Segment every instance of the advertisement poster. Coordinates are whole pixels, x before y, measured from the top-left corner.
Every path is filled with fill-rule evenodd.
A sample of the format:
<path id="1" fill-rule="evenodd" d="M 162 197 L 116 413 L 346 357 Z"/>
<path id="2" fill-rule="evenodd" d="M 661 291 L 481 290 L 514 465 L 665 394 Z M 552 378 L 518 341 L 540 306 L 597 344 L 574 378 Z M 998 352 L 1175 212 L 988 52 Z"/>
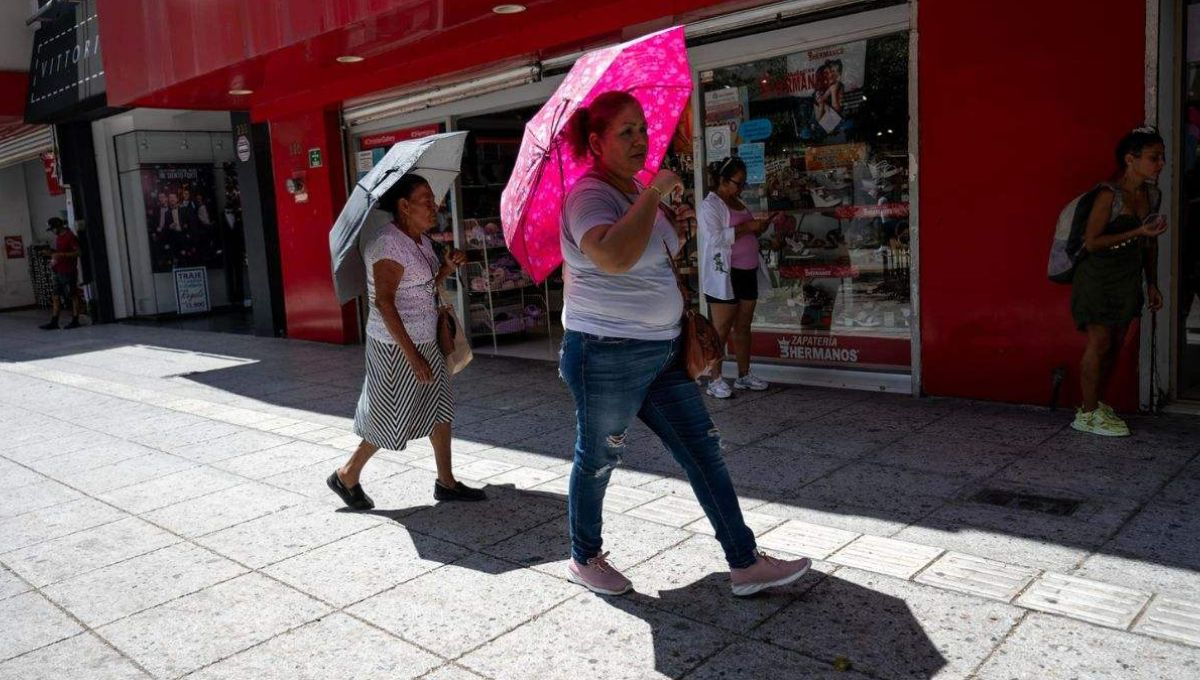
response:
<path id="1" fill-rule="evenodd" d="M 210 308 L 207 277 L 207 270 L 203 267 L 190 267 L 173 269 L 178 309 L 178 314 L 191 314 L 208 312 Z"/>
<path id="2" fill-rule="evenodd" d="M 866 160 L 868 156 L 868 146 L 864 143 L 852 143 L 850 144 L 833 144 L 810 148 L 806 150 L 805 159 L 806 168 L 811 171 L 853 166 L 858 160 Z"/>
<path id="3" fill-rule="evenodd" d="M 5 236 L 4 241 L 5 251 L 7 259 L 24 259 L 25 253 L 23 242 L 23 238 L 20 234 L 13 236 Z"/>
<path id="4" fill-rule="evenodd" d="M 356 153 L 355 158 L 357 179 L 361 179 L 371 170 L 394 144 L 404 141 L 426 137 L 442 132 L 442 127 L 440 123 L 409 128 L 405 128 L 372 134 L 359 138 L 358 143 L 360 151 Z"/>
<path id="5" fill-rule="evenodd" d="M 705 150 L 706 158 L 711 162 L 723 160 L 731 155 L 731 128 L 727 125 L 705 127 Z"/>
<path id="6" fill-rule="evenodd" d="M 47 187 L 49 195 L 56 196 L 65 194 L 66 190 L 64 186 L 60 183 L 60 171 L 56 154 L 52 153 L 42 153 L 41 158 L 46 176 Z"/>
<path id="7" fill-rule="evenodd" d="M 760 143 L 743 143 L 738 146 L 738 156 L 746 164 L 746 184 L 761 184 L 766 181 L 765 158 L 765 144 Z"/>
<path id="8" fill-rule="evenodd" d="M 168 273 L 179 267 L 222 267 L 224 263 L 219 230 L 213 167 L 205 164 L 142 165 L 141 178 L 153 273 Z"/>
<path id="9" fill-rule="evenodd" d="M 782 96 L 807 97 L 817 97 L 832 91 L 845 93 L 861 90 L 865 80 L 867 41 L 849 43 L 804 51 L 786 56 L 786 74 L 775 78 L 768 78 L 761 88 L 761 98 Z"/>

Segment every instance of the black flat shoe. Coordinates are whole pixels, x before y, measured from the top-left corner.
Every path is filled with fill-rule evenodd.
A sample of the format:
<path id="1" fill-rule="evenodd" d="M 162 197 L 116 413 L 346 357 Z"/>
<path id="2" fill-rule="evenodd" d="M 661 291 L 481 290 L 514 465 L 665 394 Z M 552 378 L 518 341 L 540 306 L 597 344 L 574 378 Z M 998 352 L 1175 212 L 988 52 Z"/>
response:
<path id="1" fill-rule="evenodd" d="M 453 488 L 447 487 L 435 480 L 434 489 L 434 498 L 438 501 L 460 501 L 473 502 L 486 500 L 487 496 L 483 490 L 469 487 L 458 480 Z"/>
<path id="2" fill-rule="evenodd" d="M 365 494 L 360 483 L 351 488 L 347 488 L 342 481 L 335 470 L 327 479 L 327 484 L 342 500 L 349 507 L 356 510 L 369 510 L 375 507 L 373 500 Z"/>

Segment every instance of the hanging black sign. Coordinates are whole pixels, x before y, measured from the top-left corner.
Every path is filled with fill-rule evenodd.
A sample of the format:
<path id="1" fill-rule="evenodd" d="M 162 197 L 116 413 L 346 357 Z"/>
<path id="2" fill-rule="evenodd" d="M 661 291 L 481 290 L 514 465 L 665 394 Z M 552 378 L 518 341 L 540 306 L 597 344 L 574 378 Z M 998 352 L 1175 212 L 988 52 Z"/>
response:
<path id="1" fill-rule="evenodd" d="M 82 0 L 77 3 L 56 2 L 63 8 L 45 14 L 35 35 L 30 70 L 28 99 L 26 103 L 25 120 L 30 123 L 57 123 L 80 117 L 87 112 L 106 107 L 104 71 L 96 6 L 98 0 Z"/>

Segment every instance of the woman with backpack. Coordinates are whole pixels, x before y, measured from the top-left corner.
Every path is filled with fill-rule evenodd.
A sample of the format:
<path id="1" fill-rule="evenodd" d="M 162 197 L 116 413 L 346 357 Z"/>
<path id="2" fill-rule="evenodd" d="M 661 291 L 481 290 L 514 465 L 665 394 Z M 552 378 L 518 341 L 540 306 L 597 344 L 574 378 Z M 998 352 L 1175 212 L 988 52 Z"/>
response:
<path id="1" fill-rule="evenodd" d="M 1123 136 L 1116 149 L 1117 172 L 1113 180 L 1099 187 L 1087 221 L 1083 244 L 1086 253 L 1076 266 L 1072 281 L 1071 312 L 1078 329 L 1087 332 L 1087 343 L 1081 363 L 1082 408 L 1077 411 L 1072 427 L 1080 431 L 1105 436 L 1121 437 L 1130 435 L 1129 426 L 1101 401 L 1130 321 L 1141 316 L 1141 310 L 1147 303 L 1152 313 L 1161 309 L 1163 302 L 1156 281 L 1157 255 L 1157 237 L 1167 230 L 1165 218 L 1157 213 L 1162 193 L 1154 183 L 1164 167 L 1165 147 L 1163 139 L 1153 127 L 1140 127 Z M 1142 274 L 1145 278 L 1146 294 L 1142 291 Z"/>

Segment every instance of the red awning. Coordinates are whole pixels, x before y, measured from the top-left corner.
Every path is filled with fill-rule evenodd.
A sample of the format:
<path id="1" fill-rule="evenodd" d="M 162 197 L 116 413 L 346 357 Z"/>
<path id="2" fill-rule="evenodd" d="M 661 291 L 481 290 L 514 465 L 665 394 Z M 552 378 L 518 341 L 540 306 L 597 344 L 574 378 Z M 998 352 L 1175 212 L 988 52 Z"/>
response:
<path id="1" fill-rule="evenodd" d="M 225 110 L 250 108 L 256 120 L 334 105 L 347 99 L 455 73 L 519 59 L 566 53 L 591 44 L 628 38 L 683 21 L 695 20 L 724 11 L 765 3 L 710 0 L 589 0 L 526 0 L 524 13 L 504 15 L 494 13 L 495 0 L 291 0 L 287 2 L 245 2 L 241 0 L 98 0 L 109 105 Z M 338 63 L 342 56 L 364 57 L 360 63 Z M 251 90 L 253 95 L 231 95 L 230 90 Z"/>

